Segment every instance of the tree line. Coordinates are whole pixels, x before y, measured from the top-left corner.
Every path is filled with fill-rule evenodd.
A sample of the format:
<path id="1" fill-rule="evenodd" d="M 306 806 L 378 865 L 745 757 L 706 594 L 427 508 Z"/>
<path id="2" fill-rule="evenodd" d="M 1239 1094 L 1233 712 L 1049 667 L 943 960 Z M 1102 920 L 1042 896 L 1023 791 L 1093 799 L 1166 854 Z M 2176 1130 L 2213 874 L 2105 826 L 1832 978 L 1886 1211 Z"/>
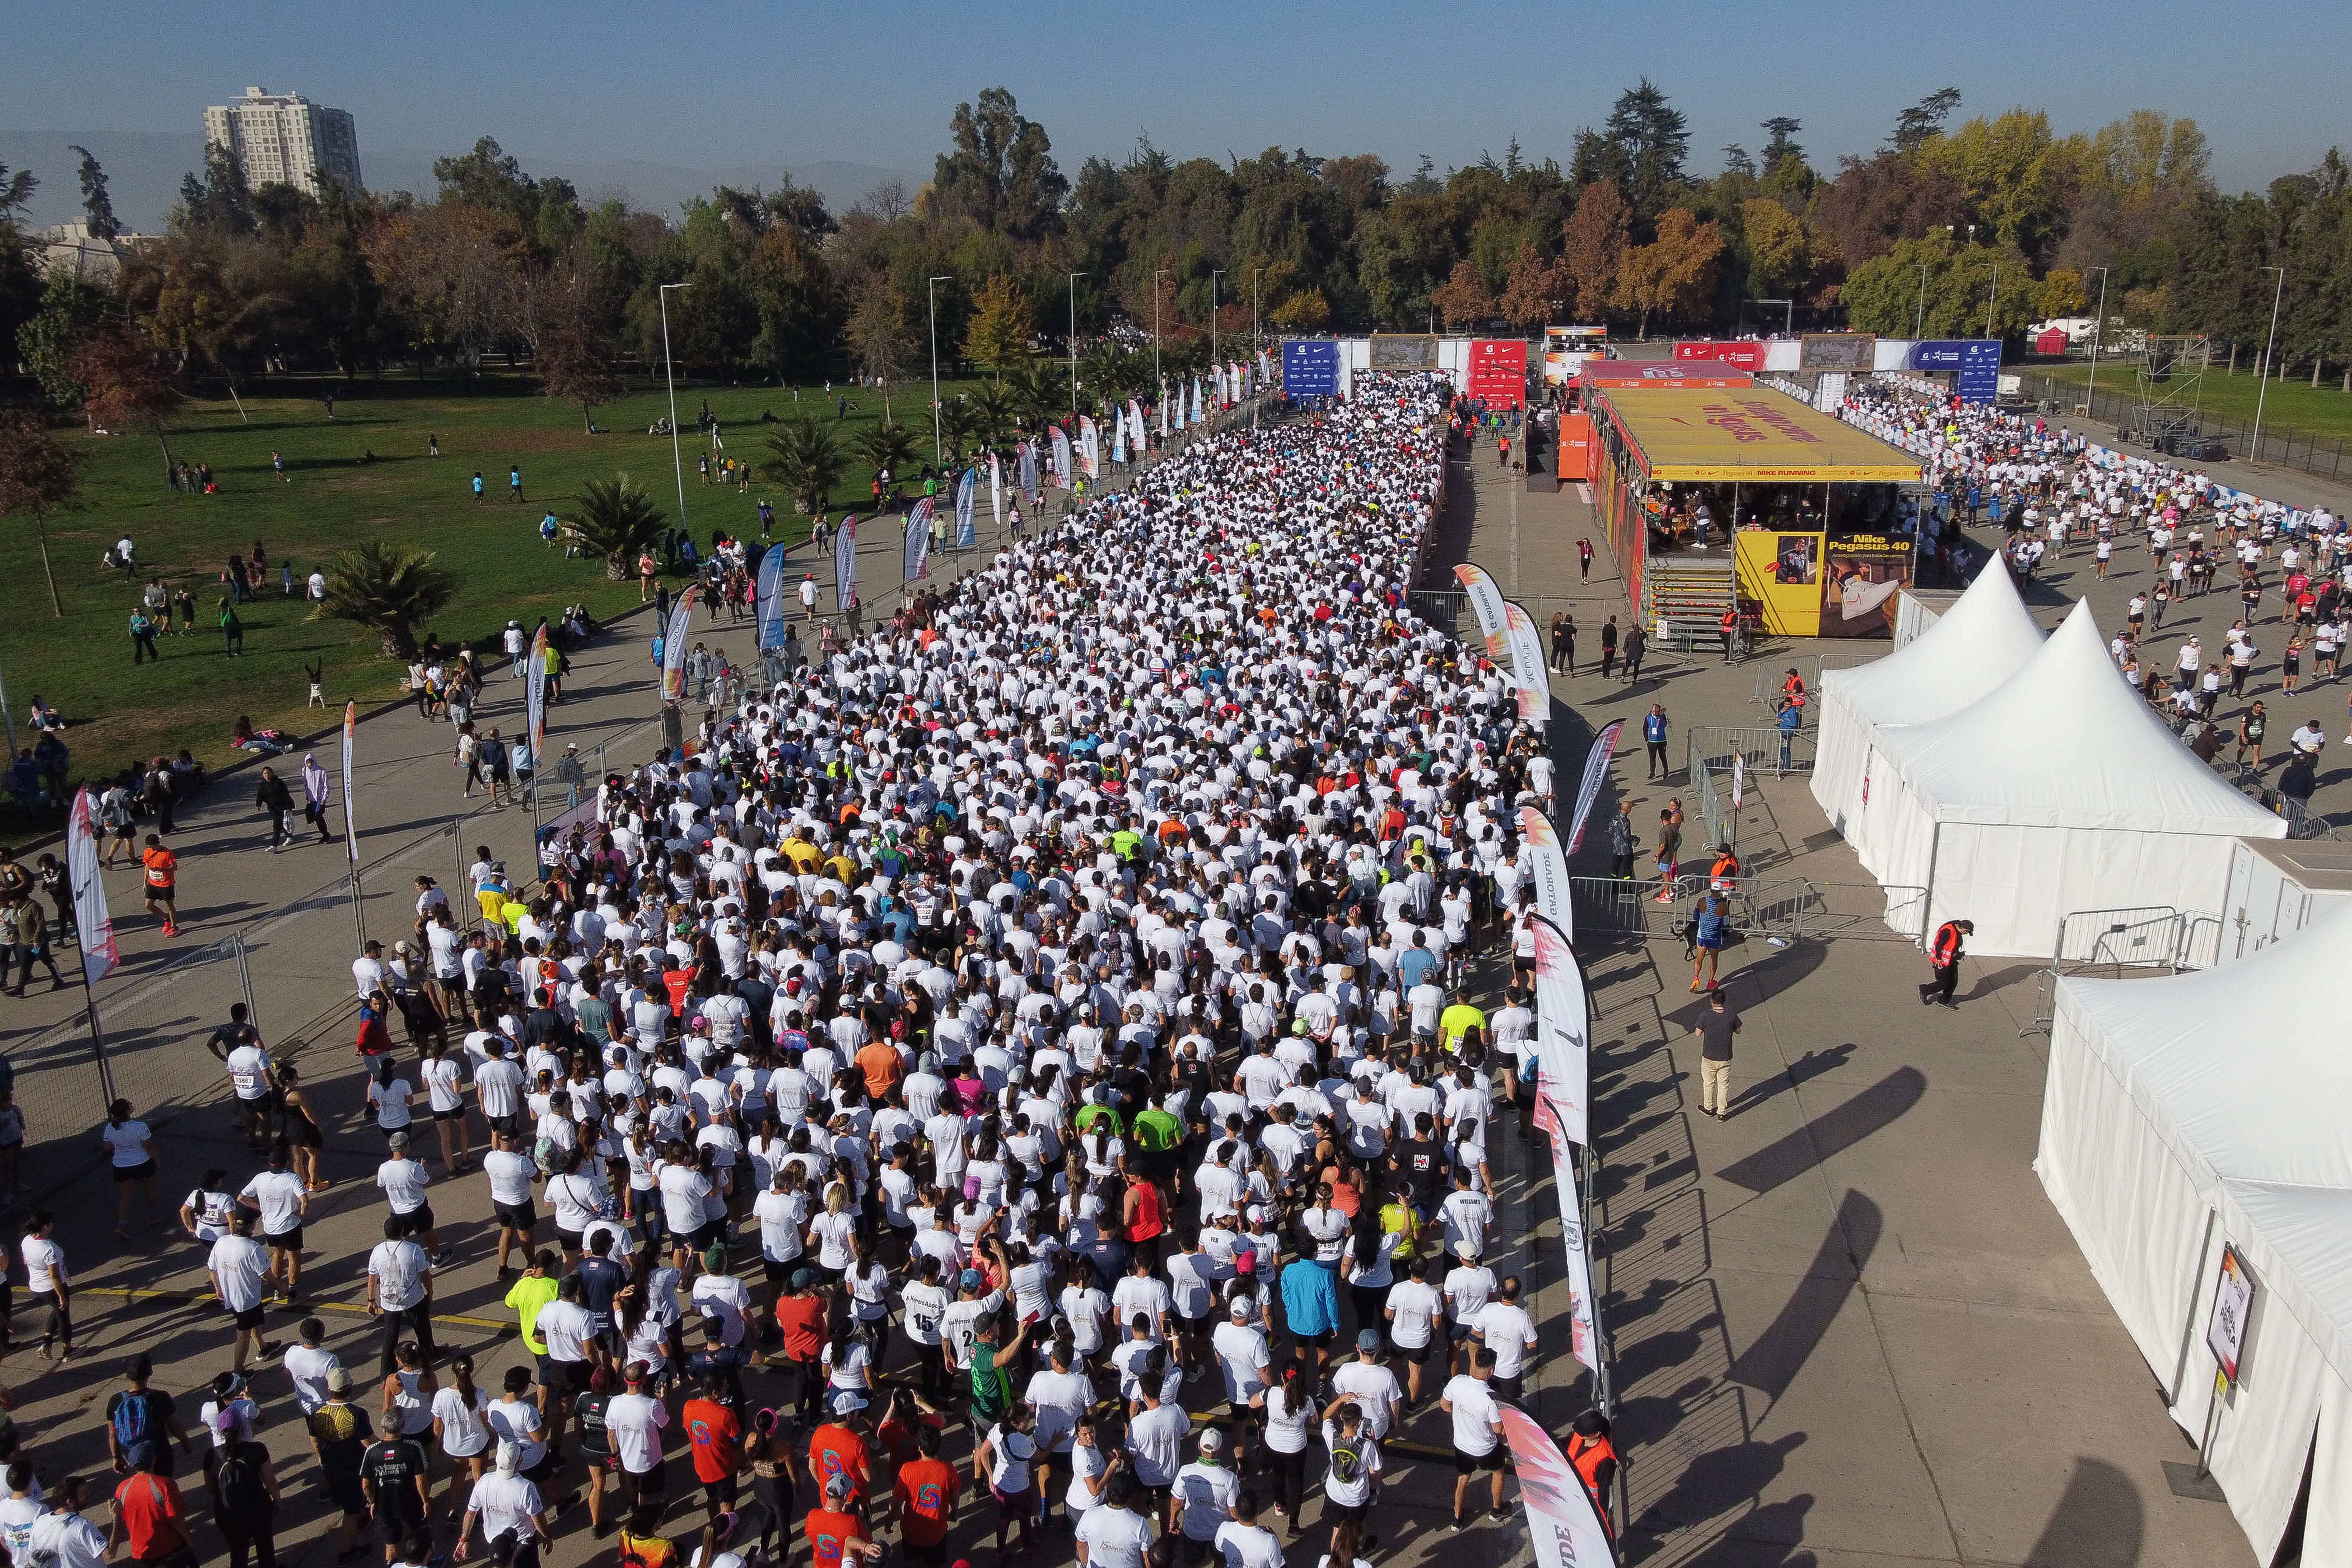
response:
<path id="1" fill-rule="evenodd" d="M 1817 170 L 1793 115 L 1762 121 L 1756 143 L 1724 146 L 1718 173 L 1697 174 L 1685 117 L 1646 79 L 1568 141 L 1566 165 L 1517 146 L 1441 174 L 1427 158 L 1403 175 L 1378 157 L 1269 148 L 1254 157 L 1172 159 L 1148 142 L 1062 172 L 1047 132 L 999 87 L 956 109 L 930 179 L 918 192 L 886 184 L 840 213 L 786 177 L 771 189 L 719 187 L 672 216 L 583 198 L 564 179 L 531 175 L 490 139 L 436 164 L 432 195 L 252 187 L 224 150 L 186 177 L 164 235 L 131 251 L 112 289 L 38 273 L 20 217 L 36 176 L 0 168 L 0 338 L 56 407 L 84 405 L 94 363 L 147 355 L 165 377 L 205 379 L 229 393 L 273 368 L 345 374 L 526 355 L 548 394 L 592 410 L 667 350 L 691 377 L 804 382 L 852 373 L 890 379 L 928 371 L 929 352 L 1022 375 L 1021 405 L 1050 399 L 1034 353 L 1059 353 L 1070 334 L 1095 345 L 1094 390 L 1129 393 L 1150 382 L 1149 341 L 1182 370 L 1205 359 L 1207 337 L 1350 331 L 1536 330 L 1549 322 L 1603 323 L 1630 334 L 1848 327 L 1892 335 L 2017 337 L 2031 321 L 2104 308 L 2111 328 L 2204 333 L 2260 348 L 2268 327 L 2273 266 L 2286 269 L 2279 358 L 2313 373 L 2352 361 L 2352 189 L 2338 153 L 2257 193 L 2221 195 L 2195 121 L 2143 110 L 2092 132 L 2056 133 L 2044 112 L 2020 109 L 1955 123 L 1960 95 L 1946 88 L 1899 112 L 1882 148 Z M 103 171 L 85 153 L 79 174 L 93 232 L 114 232 Z"/>

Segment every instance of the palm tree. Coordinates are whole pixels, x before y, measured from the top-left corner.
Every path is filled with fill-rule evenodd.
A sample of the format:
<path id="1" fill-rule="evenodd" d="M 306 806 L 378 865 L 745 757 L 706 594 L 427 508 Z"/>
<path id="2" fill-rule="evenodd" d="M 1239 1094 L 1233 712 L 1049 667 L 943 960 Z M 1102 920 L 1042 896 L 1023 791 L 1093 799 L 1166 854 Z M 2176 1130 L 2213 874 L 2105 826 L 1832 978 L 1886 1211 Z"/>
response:
<path id="1" fill-rule="evenodd" d="M 832 428 L 805 416 L 786 422 L 783 430 L 768 437 L 765 444 L 772 456 L 762 467 L 765 474 L 782 483 L 803 513 L 813 516 L 829 504 L 831 495 L 847 472 L 847 459 Z"/>
<path id="2" fill-rule="evenodd" d="M 940 411 L 941 436 L 951 459 L 958 461 L 974 445 L 980 435 L 980 419 L 974 404 L 967 395 L 945 401 Z"/>
<path id="3" fill-rule="evenodd" d="M 1040 361 L 1027 361 L 1014 367 L 1004 375 L 1002 386 L 1019 422 L 1032 431 L 1041 430 L 1068 407 L 1069 395 L 1066 365 Z"/>
<path id="4" fill-rule="evenodd" d="M 582 488 L 574 511 L 562 519 L 568 545 L 578 554 L 603 558 L 607 580 L 623 581 L 634 574 L 640 554 L 659 545 L 667 522 L 665 515 L 647 492 L 634 484 L 625 472 L 608 480 L 590 480 Z"/>
<path id="5" fill-rule="evenodd" d="M 902 477 L 915 460 L 919 448 L 915 437 L 901 424 L 889 422 L 862 432 L 854 439 L 853 447 L 858 458 L 877 472 L 887 469 L 895 477 Z"/>
<path id="6" fill-rule="evenodd" d="M 992 447 L 1001 445 L 1009 435 L 1016 418 L 1014 395 L 1003 382 L 985 385 L 971 395 L 970 402 L 974 433 L 982 446 Z"/>
<path id="7" fill-rule="evenodd" d="M 377 631 L 385 655 L 403 659 L 413 659 L 418 652 L 414 627 L 439 614 L 456 596 L 459 584 L 456 574 L 434 565 L 435 554 L 374 539 L 334 556 L 328 564 L 326 595 L 314 614 L 348 620 Z"/>

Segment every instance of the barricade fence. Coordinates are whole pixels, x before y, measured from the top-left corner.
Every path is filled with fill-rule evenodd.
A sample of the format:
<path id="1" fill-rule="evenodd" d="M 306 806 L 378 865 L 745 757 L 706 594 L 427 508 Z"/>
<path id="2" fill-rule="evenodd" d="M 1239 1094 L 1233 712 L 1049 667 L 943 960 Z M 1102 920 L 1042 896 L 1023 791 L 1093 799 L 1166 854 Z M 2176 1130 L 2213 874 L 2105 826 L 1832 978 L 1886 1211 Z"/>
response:
<path id="1" fill-rule="evenodd" d="M 1780 700 L 1788 671 L 1793 668 L 1804 682 L 1808 708 L 1818 702 L 1822 676 L 1829 670 L 1854 668 L 1876 661 L 1892 650 L 1885 645 L 1873 645 L 1868 651 L 1840 651 L 1775 658 L 1769 666 L 1756 671 L 1753 700 L 1759 706 L 1771 710 Z"/>
<path id="2" fill-rule="evenodd" d="M 1711 891 L 1723 897 L 1731 931 L 1739 935 L 1782 943 L 1853 939 L 1916 942 L 1923 937 L 1927 889 L 1914 886 L 1820 882 L 1801 878 L 1712 879 L 1704 873 L 1678 876 L 1670 882 L 1571 876 L 1570 895 L 1578 930 L 1654 939 L 1683 934 L 1699 900 Z"/>
<path id="3" fill-rule="evenodd" d="M 2162 906 L 2137 906 L 2073 912 L 2062 918 L 2053 940 L 2052 959 L 2039 978 L 2036 1014 L 2020 1031 L 2021 1036 L 2048 1032 L 2053 1023 L 2056 988 L 2063 979 L 2072 976 L 2114 979 L 2133 975 L 2168 975 L 2218 963 L 2222 923 L 2221 917 Z"/>
<path id="4" fill-rule="evenodd" d="M 1741 783 L 1737 773 L 1751 779 L 1765 772 L 1777 778 L 1794 773 L 1811 773 L 1815 758 L 1815 733 L 1802 729 L 1786 732 L 1774 726 L 1696 726 L 1685 731 L 1686 784 L 1696 796 L 1702 837 L 1699 848 L 1737 847 L 1738 807 L 1732 799 Z"/>

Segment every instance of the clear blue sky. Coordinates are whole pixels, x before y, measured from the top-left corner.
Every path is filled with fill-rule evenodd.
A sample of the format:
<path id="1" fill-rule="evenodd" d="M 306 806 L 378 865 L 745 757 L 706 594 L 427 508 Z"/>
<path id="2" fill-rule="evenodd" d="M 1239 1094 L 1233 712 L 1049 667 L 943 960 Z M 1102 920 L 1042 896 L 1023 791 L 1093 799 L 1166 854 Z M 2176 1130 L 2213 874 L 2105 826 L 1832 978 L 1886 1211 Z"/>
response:
<path id="1" fill-rule="evenodd" d="M 1455 165 L 1517 139 L 1530 155 L 1565 158 L 1573 129 L 1601 120 L 1616 91 L 1646 72 L 1691 117 L 1695 171 L 1713 172 L 1726 141 L 1759 145 L 1758 120 L 1790 113 L 1817 167 L 1879 144 L 1899 108 L 1948 83 L 1962 89 L 1964 115 L 2021 104 L 2048 108 L 2058 130 L 2091 129 L 2137 106 L 2193 116 L 2210 138 L 2217 180 L 2232 191 L 2312 165 L 2347 122 L 2336 110 L 2352 41 L 2341 5 L 2283 0 L 2259 6 L 2171 4 L 1655 4 L 1640 6 L 1274 6 L 1152 3 L 1017 7 L 939 4 L 824 6 L 788 5 L 22 5 L 14 9 L 0 124 L 25 131 L 196 132 L 204 107 L 257 83 L 352 110 L 367 148 L 451 148 L 491 133 L 525 160 L 643 160 L 695 166 L 841 159 L 927 174 L 955 102 L 1002 83 L 1046 127 L 1066 172 L 1093 152 L 1121 155 L 1142 132 L 1173 155 L 1249 153 L 1274 143 L 1328 154 L 1371 150 L 1408 172 L 1420 153 Z"/>

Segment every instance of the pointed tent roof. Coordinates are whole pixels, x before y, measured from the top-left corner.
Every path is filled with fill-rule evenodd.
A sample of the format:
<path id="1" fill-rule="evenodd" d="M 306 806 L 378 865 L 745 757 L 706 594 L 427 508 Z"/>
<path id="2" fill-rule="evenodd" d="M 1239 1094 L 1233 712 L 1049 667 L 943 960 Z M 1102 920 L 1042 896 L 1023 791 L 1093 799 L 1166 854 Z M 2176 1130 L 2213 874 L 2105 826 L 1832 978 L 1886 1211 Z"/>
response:
<path id="1" fill-rule="evenodd" d="M 2024 606 L 2006 566 L 1997 557 L 1988 562 L 1973 583 L 1941 617 L 1911 643 L 1876 661 L 1855 668 L 1823 672 L 1821 682 L 1824 700 L 1833 691 L 1868 725 L 1921 725 L 1957 712 L 1994 691 L 2028 663 L 2043 645 L 2043 633 Z"/>
<path id="2" fill-rule="evenodd" d="M 1877 746 L 1938 821 L 2226 836 L 2284 837 L 2285 822 L 2234 790 L 2194 756 L 2119 677 L 2086 600 L 2081 601 L 2028 663 L 1989 696 L 1937 721 L 1884 731 Z"/>

